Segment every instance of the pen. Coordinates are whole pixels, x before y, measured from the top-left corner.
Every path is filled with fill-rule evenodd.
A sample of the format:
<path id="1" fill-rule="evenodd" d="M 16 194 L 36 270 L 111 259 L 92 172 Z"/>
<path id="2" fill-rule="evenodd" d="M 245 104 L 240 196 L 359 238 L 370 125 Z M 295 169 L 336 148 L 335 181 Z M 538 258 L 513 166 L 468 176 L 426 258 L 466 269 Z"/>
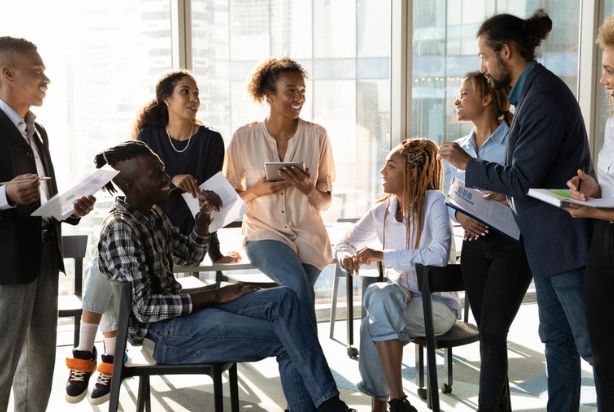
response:
<path id="1" fill-rule="evenodd" d="M 0 182 L 0 185 L 12 184 L 16 184 L 21 183 L 28 182 L 31 180 L 16 180 L 14 181 L 8 181 Z M 39 175 L 38 180 L 51 180 L 52 178 L 53 177 L 45 176 L 40 176 Z"/>

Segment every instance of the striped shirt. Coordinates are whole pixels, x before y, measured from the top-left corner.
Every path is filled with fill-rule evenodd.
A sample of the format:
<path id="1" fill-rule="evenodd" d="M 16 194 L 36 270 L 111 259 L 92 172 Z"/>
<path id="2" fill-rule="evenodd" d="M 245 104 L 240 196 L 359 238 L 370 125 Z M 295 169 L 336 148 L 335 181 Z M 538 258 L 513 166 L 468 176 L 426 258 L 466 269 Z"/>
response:
<path id="1" fill-rule="evenodd" d="M 181 286 L 173 276 L 173 264 L 191 265 L 198 264 L 203 258 L 207 249 L 209 237 L 202 237 L 193 232 L 188 236 L 183 235 L 170 221 L 160 207 L 154 206 L 148 216 L 127 204 L 122 197 L 116 197 L 114 207 L 104 221 L 98 246 L 98 261 L 101 273 L 110 280 L 131 282 L 132 314 L 129 325 L 129 341 L 133 344 L 141 344 L 148 331 L 148 324 L 192 313 L 192 303 L 189 295 L 181 293 Z"/>

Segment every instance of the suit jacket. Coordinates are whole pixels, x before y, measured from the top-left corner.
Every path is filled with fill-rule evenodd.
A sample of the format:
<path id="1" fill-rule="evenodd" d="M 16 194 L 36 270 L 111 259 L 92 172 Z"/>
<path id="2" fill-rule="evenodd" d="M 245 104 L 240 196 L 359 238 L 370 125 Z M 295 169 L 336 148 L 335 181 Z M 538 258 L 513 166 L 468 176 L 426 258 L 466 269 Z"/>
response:
<path id="1" fill-rule="evenodd" d="M 538 63 L 527 77 L 509 133 L 506 164 L 502 165 L 477 159 L 471 160 L 467 166 L 465 179 L 467 185 L 502 193 L 512 197 L 511 201 L 517 213 L 516 217 L 530 266 L 534 276 L 553 275 L 582 267 L 587 263 L 592 225 L 588 219 L 573 219 L 563 210 L 527 196 L 528 188 L 565 188 L 567 181 L 576 174 L 578 168 L 593 175 L 593 170 L 585 127 L 579 106 L 574 96 L 563 81 Z"/>
<path id="2" fill-rule="evenodd" d="M 40 275 L 42 262 L 41 217 L 33 217 L 29 215 L 41 204 L 37 203 L 0 211 L 0 264 L 2 268 L 0 272 L 0 284 L 20 284 L 29 283 Z M 37 173 L 33 151 L 16 127 L 1 109 L 0 111 L 0 181 L 7 181 L 12 179 L 17 175 L 28 173 Z M 50 157 L 47 134 L 41 125 L 36 124 L 37 132 L 34 136 L 47 175 L 54 178 L 48 182 L 51 197 L 57 193 L 57 189 L 53 166 Z M 59 270 L 63 270 L 63 261 L 61 257 L 61 236 L 60 223 L 54 220 L 56 238 L 55 242 L 60 264 Z"/>

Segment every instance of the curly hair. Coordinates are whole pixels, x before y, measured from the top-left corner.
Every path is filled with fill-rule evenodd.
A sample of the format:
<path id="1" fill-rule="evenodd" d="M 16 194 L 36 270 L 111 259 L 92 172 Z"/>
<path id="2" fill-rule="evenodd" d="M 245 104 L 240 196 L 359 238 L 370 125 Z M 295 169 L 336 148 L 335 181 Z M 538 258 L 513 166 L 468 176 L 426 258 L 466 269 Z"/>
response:
<path id="1" fill-rule="evenodd" d="M 156 98 L 147 103 L 138 114 L 131 133 L 131 138 L 136 140 L 139 131 L 145 127 L 165 128 L 168 123 L 169 119 L 168 109 L 164 100 L 172 95 L 174 89 L 178 81 L 186 77 L 188 77 L 195 81 L 192 73 L 186 70 L 175 70 L 167 73 L 160 78 L 155 87 L 156 94 Z"/>
<path id="2" fill-rule="evenodd" d="M 597 39 L 597 43 L 600 48 L 604 49 L 607 47 L 614 46 L 614 15 L 610 15 L 599 28 Z"/>
<path id="3" fill-rule="evenodd" d="M 542 9 L 537 9 L 528 19 L 522 19 L 516 16 L 509 14 L 500 14 L 489 18 L 483 22 L 478 31 L 477 36 L 481 36 L 485 34 L 488 46 L 498 52 L 505 42 L 512 42 L 516 44 L 522 57 L 528 62 L 535 60 L 535 50 L 547 36 L 552 29 L 552 21 L 546 12 Z"/>
<path id="4" fill-rule="evenodd" d="M 409 138 L 402 141 L 395 151 L 405 160 L 403 199 L 403 215 L 407 223 L 406 228 L 407 243 L 409 244 L 411 226 L 415 226 L 415 234 L 414 247 L 418 249 L 426 215 L 424 209 L 427 190 L 439 190 L 441 187 L 443 170 L 441 161 L 437 159 L 438 146 L 431 140 L 424 138 Z"/>
<path id="5" fill-rule="evenodd" d="M 297 73 L 301 74 L 303 78 L 307 78 L 307 73 L 301 65 L 295 61 L 287 57 L 272 57 L 259 64 L 251 75 L 248 84 L 247 88 L 249 96 L 255 101 L 259 103 L 263 101 L 267 93 L 276 93 L 276 84 L 281 74 L 288 73 Z"/>

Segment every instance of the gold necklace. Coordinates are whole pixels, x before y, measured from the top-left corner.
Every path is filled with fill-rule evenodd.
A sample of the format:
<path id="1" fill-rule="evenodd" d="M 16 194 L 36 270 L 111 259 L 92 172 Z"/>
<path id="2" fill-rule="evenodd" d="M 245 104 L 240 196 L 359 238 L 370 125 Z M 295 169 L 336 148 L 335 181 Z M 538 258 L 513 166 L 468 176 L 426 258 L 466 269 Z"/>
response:
<path id="1" fill-rule="evenodd" d="M 175 147 L 172 141 L 172 138 L 169 131 L 168 126 L 165 128 L 169 143 L 175 152 L 180 153 L 186 151 L 190 143 L 191 139 L 193 135 L 194 124 L 192 124 L 190 134 L 188 138 L 188 142 L 184 148 L 180 150 Z M 185 140 L 185 138 L 183 139 L 176 139 L 179 140 Z"/>

